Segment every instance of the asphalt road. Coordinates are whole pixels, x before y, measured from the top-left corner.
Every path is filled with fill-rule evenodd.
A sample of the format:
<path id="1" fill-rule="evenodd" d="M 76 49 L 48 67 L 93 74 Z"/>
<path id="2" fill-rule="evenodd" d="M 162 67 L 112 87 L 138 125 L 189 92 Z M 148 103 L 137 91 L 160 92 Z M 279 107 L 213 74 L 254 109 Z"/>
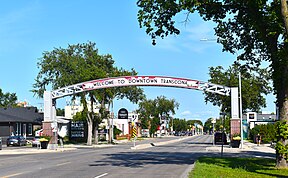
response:
<path id="1" fill-rule="evenodd" d="M 62 177 L 101 178 L 116 178 L 123 177 L 127 178 L 131 177 L 144 178 L 155 178 L 159 177 L 172 178 L 186 177 L 197 157 L 209 154 L 205 148 L 212 144 L 212 138 L 208 136 L 194 136 L 179 141 L 175 143 L 157 146 L 159 139 L 146 140 L 135 144 L 155 143 L 156 146 L 143 149 L 132 150 L 133 143 L 123 143 L 116 146 L 103 148 L 79 148 L 76 150 L 65 152 L 59 152 L 38 154 L 2 155 L 0 157 L 0 177 L 24 177 L 39 177 L 43 178 L 48 177 Z M 159 141 L 166 141 L 178 138 L 173 137 L 171 138 L 163 138 Z"/>

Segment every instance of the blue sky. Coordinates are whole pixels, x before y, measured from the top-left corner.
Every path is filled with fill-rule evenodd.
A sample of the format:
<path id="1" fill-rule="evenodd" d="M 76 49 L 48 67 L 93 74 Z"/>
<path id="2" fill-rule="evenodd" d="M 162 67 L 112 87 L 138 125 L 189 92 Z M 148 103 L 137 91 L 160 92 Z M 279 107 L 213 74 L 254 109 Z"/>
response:
<path id="1" fill-rule="evenodd" d="M 44 51 L 50 51 L 54 48 L 65 48 L 70 44 L 85 43 L 89 41 L 95 42 L 100 54 L 111 54 L 117 66 L 129 70 L 133 67 L 141 75 L 153 75 L 186 78 L 204 81 L 208 81 L 208 67 L 221 65 L 225 67 L 231 65 L 236 57 L 222 51 L 221 46 L 214 41 L 199 41 L 204 38 L 215 39 L 213 29 L 214 23 L 205 22 L 196 15 L 190 16 L 190 24 L 181 23 L 185 18 L 185 14 L 177 16 L 177 25 L 181 30 L 181 34 L 177 36 L 170 36 L 162 40 L 158 40 L 156 46 L 152 46 L 150 37 L 145 33 L 145 29 L 140 29 L 137 19 L 137 10 L 136 1 L 95 1 L 91 0 L 73 1 L 65 0 L 59 1 L 55 0 L 45 1 L 36 0 L 24 1 L 2 1 L 0 9 L 0 59 L 1 63 L 0 78 L 0 88 L 5 92 L 16 93 L 20 102 L 26 100 L 31 105 L 39 107 L 43 104 L 43 99 L 37 99 L 30 90 L 39 71 L 36 64 Z M 148 99 L 154 99 L 158 96 L 163 95 L 169 99 L 173 98 L 181 104 L 174 117 L 189 119 L 199 119 L 204 121 L 210 117 L 219 117 L 219 108 L 205 103 L 203 93 L 199 91 L 175 88 L 151 87 L 143 87 Z M 125 100 L 115 100 L 113 109 L 115 113 L 122 107 L 126 107 L 130 112 L 138 107 Z M 262 110 L 271 112 L 275 110 L 273 102 L 275 100 L 273 96 L 268 96 L 268 107 Z M 58 107 L 63 107 L 67 98 L 58 100 Z"/>

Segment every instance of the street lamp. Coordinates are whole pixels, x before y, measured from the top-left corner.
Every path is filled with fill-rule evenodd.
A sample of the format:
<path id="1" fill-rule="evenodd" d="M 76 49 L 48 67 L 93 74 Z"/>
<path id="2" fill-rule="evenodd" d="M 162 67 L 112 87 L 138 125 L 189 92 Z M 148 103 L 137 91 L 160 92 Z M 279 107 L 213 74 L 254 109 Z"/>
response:
<path id="1" fill-rule="evenodd" d="M 220 115 L 223 116 L 222 119 L 222 135 L 221 140 L 222 138 L 221 143 L 222 141 L 221 152 L 221 157 L 223 157 L 223 147 L 225 139 L 224 138 L 225 134 L 224 136 L 224 127 L 225 117 L 226 113 L 225 112 L 221 112 Z"/>
<path id="2" fill-rule="evenodd" d="M 242 87 L 241 74 L 241 70 L 239 66 L 239 108 L 240 112 L 239 110 L 240 114 L 240 127 L 241 143 L 241 147 L 239 148 L 243 149 L 243 123 L 242 119 L 243 121 L 242 116 L 242 89 L 241 85 Z M 237 59 L 239 63 L 238 55 L 236 52 L 237 56 Z"/>
<path id="3" fill-rule="evenodd" d="M 214 136 L 215 138 L 214 133 L 215 128 L 214 130 L 215 126 L 216 120 L 214 117 L 211 122 L 213 124 L 213 128 L 212 132 L 213 136 L 213 145 L 215 145 L 215 139 Z"/>
<path id="4" fill-rule="evenodd" d="M 241 83 L 241 71 L 239 66 L 239 108 L 240 116 L 239 114 L 240 118 L 240 126 L 241 142 L 241 147 L 240 147 L 242 150 L 243 146 L 243 124 L 242 119 L 243 121 L 242 116 L 242 98 Z M 207 42 L 208 41 L 216 41 L 216 39 L 214 38 L 208 39 L 210 38 L 203 38 L 199 40 L 202 41 L 206 42 L 205 41 Z M 238 54 L 237 51 L 233 51 L 235 52 L 237 56 L 237 60 L 240 65 L 240 63 L 238 58 Z"/>

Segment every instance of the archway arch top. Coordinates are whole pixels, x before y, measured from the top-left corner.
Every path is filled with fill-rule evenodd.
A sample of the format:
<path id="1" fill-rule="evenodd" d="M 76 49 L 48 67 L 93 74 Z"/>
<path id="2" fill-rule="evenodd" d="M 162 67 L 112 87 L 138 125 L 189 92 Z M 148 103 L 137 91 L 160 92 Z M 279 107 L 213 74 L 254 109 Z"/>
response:
<path id="1" fill-rule="evenodd" d="M 230 95 L 230 89 L 232 88 L 216 84 L 189 79 L 163 76 L 122 76 L 120 77 L 106 78 L 88 81 L 72 85 L 55 90 L 52 91 L 52 99 L 55 99 L 67 96 L 86 91 L 94 90 L 104 88 L 118 87 L 131 86 L 150 86 L 169 87 L 173 87 L 190 89 L 199 90 L 215 93 L 222 95 Z"/>

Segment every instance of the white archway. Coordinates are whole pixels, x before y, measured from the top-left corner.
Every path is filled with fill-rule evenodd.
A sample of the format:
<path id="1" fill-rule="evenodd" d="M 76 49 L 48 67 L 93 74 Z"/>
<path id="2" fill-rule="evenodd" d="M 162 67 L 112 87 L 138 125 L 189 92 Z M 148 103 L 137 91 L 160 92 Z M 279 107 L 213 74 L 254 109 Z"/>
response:
<path id="1" fill-rule="evenodd" d="M 107 78 L 93 80 L 80 83 L 72 85 L 51 91 L 44 91 L 44 113 L 43 130 L 57 130 L 56 109 L 53 103 L 56 99 L 68 96 L 87 91 L 95 90 L 103 88 L 119 87 L 132 86 L 146 86 L 169 87 L 173 87 L 190 89 L 204 91 L 232 97 L 231 98 L 231 130 L 233 126 L 234 128 L 240 130 L 240 126 L 238 126 L 239 118 L 239 104 L 238 87 L 229 87 L 202 81 L 183 78 L 172 77 L 162 76 L 123 76 L 119 77 Z M 234 121 L 232 124 L 232 119 Z"/>

